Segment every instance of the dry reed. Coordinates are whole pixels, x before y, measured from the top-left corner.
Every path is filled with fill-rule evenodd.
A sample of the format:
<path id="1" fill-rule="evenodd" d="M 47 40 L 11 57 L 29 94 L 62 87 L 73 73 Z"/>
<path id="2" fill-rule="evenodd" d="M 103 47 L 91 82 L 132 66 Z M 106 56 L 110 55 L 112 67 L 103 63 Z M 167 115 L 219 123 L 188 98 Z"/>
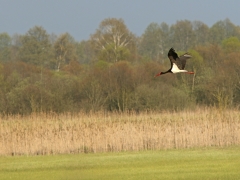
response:
<path id="1" fill-rule="evenodd" d="M 60 115 L 52 114 L 34 114 L 25 117 L 15 116 L 2 117 L 0 120 L 0 155 L 26 155 L 49 154 L 72 153 L 106 152 L 150 150 L 189 148 L 217 146 L 222 147 L 236 145 L 240 145 L 240 112 L 232 110 L 222 112 L 212 109 L 200 109 L 193 112 L 188 111 L 175 113 L 157 113 L 149 112 L 139 114 L 131 113 L 111 113 L 105 114 L 101 112 L 93 114 L 88 114 L 80 113 L 73 116 L 69 114 Z"/>

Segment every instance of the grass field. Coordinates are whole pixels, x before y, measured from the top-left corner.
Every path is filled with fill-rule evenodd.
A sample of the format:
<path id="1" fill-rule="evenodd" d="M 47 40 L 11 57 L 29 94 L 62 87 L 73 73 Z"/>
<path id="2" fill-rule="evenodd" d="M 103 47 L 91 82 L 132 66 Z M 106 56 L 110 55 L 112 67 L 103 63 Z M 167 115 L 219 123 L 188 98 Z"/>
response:
<path id="1" fill-rule="evenodd" d="M 114 153 L 78 154 L 39 156 L 0 156 L 0 179 L 3 180 L 11 179 L 32 180 L 77 180 L 101 179 L 108 180 L 129 179 L 133 180 L 146 179 L 165 179 L 185 179 L 205 179 L 228 179 L 240 179 L 240 147 L 230 147 L 226 148 L 218 148 L 196 149 L 151 151 L 129 152 Z"/>

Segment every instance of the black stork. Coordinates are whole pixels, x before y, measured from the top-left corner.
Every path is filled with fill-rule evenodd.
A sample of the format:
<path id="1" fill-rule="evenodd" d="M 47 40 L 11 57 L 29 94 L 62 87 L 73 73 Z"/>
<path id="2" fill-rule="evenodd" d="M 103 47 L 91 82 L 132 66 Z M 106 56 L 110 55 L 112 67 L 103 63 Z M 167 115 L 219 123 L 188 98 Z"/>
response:
<path id="1" fill-rule="evenodd" d="M 168 73 L 181 73 L 194 74 L 194 72 L 190 72 L 186 70 L 184 70 L 186 64 L 186 60 L 192 57 L 192 56 L 187 53 L 186 53 L 183 55 L 179 57 L 178 56 L 174 49 L 172 48 L 171 48 L 168 53 L 168 57 L 170 60 L 171 64 L 171 68 L 168 70 L 164 72 L 161 72 L 155 75 L 155 77 Z"/>

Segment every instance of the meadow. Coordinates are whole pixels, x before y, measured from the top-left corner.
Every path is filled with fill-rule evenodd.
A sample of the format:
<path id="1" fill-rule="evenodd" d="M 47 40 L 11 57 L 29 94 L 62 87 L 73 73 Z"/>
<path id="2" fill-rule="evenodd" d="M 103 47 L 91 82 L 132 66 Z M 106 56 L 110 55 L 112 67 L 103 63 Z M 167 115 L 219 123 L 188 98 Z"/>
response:
<path id="1" fill-rule="evenodd" d="M 152 151 L 126 152 L 78 154 L 69 154 L 37 156 L 0 156 L 0 179 L 3 180 L 15 179 L 28 180 L 40 180 L 44 179 L 49 180 L 89 180 L 93 179 L 100 180 L 109 180 L 132 179 L 130 180 L 148 179 L 155 180 L 153 179 L 175 180 L 173 179 L 184 180 L 192 179 L 199 180 L 214 180 L 218 179 L 225 180 L 240 179 L 240 175 L 239 171 L 240 167 L 240 147 L 230 147 L 226 148 L 209 148 L 187 149 Z"/>
<path id="2" fill-rule="evenodd" d="M 0 120 L 0 156 L 33 155 L 69 154 L 90 153 L 121 152 L 152 150 L 183 149 L 195 148 L 218 147 L 240 146 L 240 112 L 236 110 L 198 109 L 193 111 L 171 112 L 164 112 L 160 113 L 152 112 L 146 112 L 138 113 L 132 112 L 118 113 L 100 112 L 96 113 L 60 114 L 33 114 L 26 116 L 2 116 Z"/>

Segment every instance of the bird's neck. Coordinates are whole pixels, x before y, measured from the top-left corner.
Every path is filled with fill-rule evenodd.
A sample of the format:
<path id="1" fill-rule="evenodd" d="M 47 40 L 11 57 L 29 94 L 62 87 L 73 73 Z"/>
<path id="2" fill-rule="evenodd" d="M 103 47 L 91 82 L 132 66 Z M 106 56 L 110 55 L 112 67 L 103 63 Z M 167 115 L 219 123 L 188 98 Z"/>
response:
<path id="1" fill-rule="evenodd" d="M 171 69 L 168 70 L 164 72 L 161 72 L 161 74 L 172 73 L 171 70 Z"/>

